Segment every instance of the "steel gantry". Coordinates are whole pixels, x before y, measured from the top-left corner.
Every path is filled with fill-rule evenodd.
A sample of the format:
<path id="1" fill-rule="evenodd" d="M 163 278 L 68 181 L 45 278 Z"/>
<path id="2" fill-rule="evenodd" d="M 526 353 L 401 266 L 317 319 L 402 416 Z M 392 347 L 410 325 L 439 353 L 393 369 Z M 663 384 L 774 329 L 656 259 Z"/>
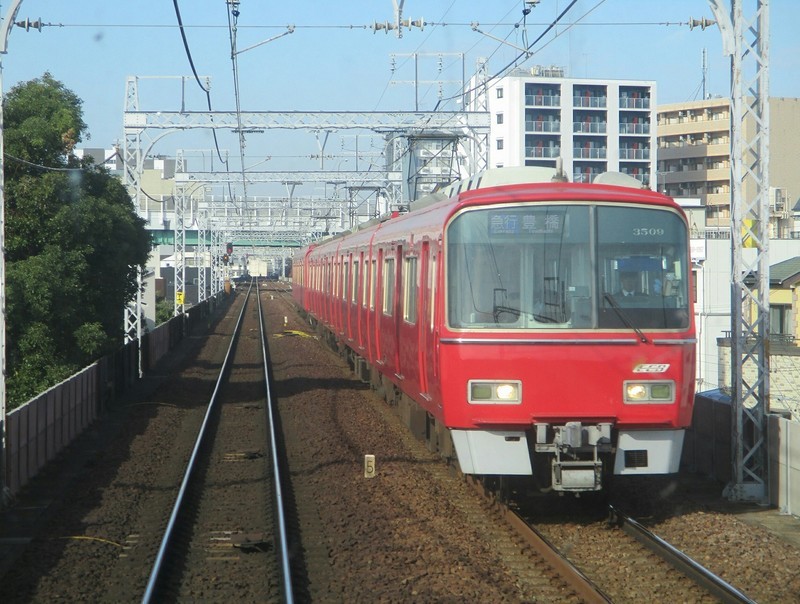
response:
<path id="1" fill-rule="evenodd" d="M 729 13 L 722 8 L 723 0 L 709 0 L 722 35 L 724 53 L 731 56 L 731 190 L 732 292 L 731 361 L 733 416 L 733 474 L 731 482 L 726 488 L 726 495 L 733 500 L 765 502 L 768 497 L 768 479 L 767 414 L 769 410 L 769 98 L 769 0 L 755 0 L 755 10 L 745 17 L 742 0 L 732 0 Z M 752 248 L 754 253 L 748 260 L 744 248 Z"/>
<path id="2" fill-rule="evenodd" d="M 251 112 L 187 111 L 183 107 L 178 111 L 145 111 L 140 108 L 139 93 L 139 77 L 131 76 L 126 79 L 124 122 L 124 147 L 123 151 L 125 184 L 136 194 L 138 204 L 141 191 L 141 177 L 146 151 L 143 147 L 145 135 L 150 130 L 162 132 L 149 144 L 149 148 L 166 133 L 199 128 L 254 132 L 276 129 L 323 131 L 362 129 L 384 134 L 408 136 L 435 132 L 465 141 L 467 171 L 474 172 L 486 167 L 490 121 L 488 112 L 437 112 L 405 111 L 383 112 L 347 111 L 273 111 Z M 193 180 L 177 176 L 184 171 L 180 164 L 176 169 L 174 234 L 175 248 L 175 314 L 183 312 L 185 289 L 186 235 L 186 213 L 191 198 L 187 183 Z M 359 172 L 356 182 L 347 182 L 352 187 L 368 187 L 373 193 L 379 185 L 384 188 L 390 203 L 399 203 L 402 192 L 396 174 L 385 170 Z M 313 177 L 306 175 L 308 182 L 324 182 L 343 179 L 341 172 L 322 172 Z M 239 202 L 241 231 L 251 202 L 245 199 Z M 243 170 L 237 174 L 242 184 L 254 177 Z M 281 181 L 292 182 L 296 174 L 282 173 Z M 219 227 L 225 230 L 233 229 L 235 220 Z M 235 178 L 232 173 L 225 172 L 225 178 Z M 344 203 L 352 207 L 352 199 L 346 199 Z M 375 185 L 376 174 L 383 184 Z M 356 189 L 351 189 L 349 198 Z"/>

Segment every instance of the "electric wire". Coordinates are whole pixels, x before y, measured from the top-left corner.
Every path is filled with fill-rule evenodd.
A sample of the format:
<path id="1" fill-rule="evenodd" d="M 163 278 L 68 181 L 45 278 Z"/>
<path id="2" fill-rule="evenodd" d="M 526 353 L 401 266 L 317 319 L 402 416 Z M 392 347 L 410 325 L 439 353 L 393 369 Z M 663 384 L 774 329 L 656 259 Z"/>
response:
<path id="1" fill-rule="evenodd" d="M 200 88 L 206 95 L 208 111 L 213 113 L 210 92 L 210 90 L 204 86 L 200 79 L 195 67 L 182 19 L 178 2 L 178 0 L 173 0 L 173 4 L 178 25 L 186 56 L 193 74 L 197 83 Z M 216 150 L 221 163 L 225 166 L 227 171 L 228 164 L 227 159 L 223 159 L 220 149 L 215 127 L 211 128 Z M 213 114 L 210 119 L 213 121 Z"/>
<path id="2" fill-rule="evenodd" d="M 463 91 L 456 95 L 442 99 L 434 110 L 435 112 L 442 100 L 450 100 L 470 93 L 480 88 L 486 87 L 490 82 L 501 77 L 508 71 L 517 64 L 522 57 L 530 58 L 531 54 L 531 49 L 560 22 L 563 17 L 571 10 L 578 0 L 572 0 L 569 4 L 545 29 L 529 46 L 501 69 L 484 81 L 477 84 L 473 87 Z M 601 0 L 595 7 L 596 8 L 606 0 Z"/>
<path id="3" fill-rule="evenodd" d="M 554 28 L 571 9 L 576 4 L 578 0 L 572 0 L 568 6 L 561 12 L 531 44 L 526 47 L 526 50 L 520 53 L 509 63 L 499 71 L 485 81 L 478 84 L 470 89 L 464 90 L 458 94 L 448 97 L 439 100 L 433 110 L 434 112 L 438 111 L 442 101 L 451 100 L 465 95 L 487 85 L 491 81 L 500 77 L 516 64 L 519 59 L 523 57 L 530 57 L 530 51 L 550 30 Z M 596 5 L 581 17 L 581 20 L 606 1 L 601 0 Z M 514 29 L 518 28 L 521 20 L 514 24 Z M 403 155 L 410 152 L 408 148 Z M 514 30 L 506 36 L 506 40 Z M 495 49 L 496 53 L 499 47 Z M 523 20 L 525 15 L 523 12 Z"/>
<path id="4" fill-rule="evenodd" d="M 228 27 L 231 50 L 231 58 L 233 77 L 235 105 L 237 124 L 242 184 L 243 205 L 242 218 L 245 218 L 247 207 L 247 181 L 245 175 L 245 160 L 244 151 L 246 144 L 241 115 L 241 100 L 239 82 L 238 55 L 237 50 L 237 31 L 239 11 L 233 3 L 229 3 L 230 9 L 227 13 L 228 15 Z"/>

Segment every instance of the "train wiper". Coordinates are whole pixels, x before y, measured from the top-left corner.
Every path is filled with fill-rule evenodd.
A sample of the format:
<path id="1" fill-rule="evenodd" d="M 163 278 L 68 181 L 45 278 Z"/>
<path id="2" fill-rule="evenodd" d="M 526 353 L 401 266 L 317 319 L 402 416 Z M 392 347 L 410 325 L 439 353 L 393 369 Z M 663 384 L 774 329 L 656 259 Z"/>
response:
<path id="1" fill-rule="evenodd" d="M 643 343 L 649 343 L 648 339 L 642 331 L 631 322 L 627 315 L 619 305 L 612 295 L 607 292 L 603 294 L 604 298 L 615 311 L 619 317 L 627 327 L 635 331 L 635 332 Z"/>
<path id="2" fill-rule="evenodd" d="M 499 317 L 501 313 L 506 313 L 518 318 L 522 312 L 518 309 L 507 306 L 495 305 L 493 308 L 493 317 L 495 323 L 500 323 Z"/>

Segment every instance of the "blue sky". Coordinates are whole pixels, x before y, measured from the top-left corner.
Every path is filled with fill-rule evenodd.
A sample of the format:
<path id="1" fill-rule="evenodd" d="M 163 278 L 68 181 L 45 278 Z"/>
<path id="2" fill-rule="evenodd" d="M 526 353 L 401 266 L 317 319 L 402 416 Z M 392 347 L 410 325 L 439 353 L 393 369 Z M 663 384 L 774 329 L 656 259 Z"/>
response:
<path id="1" fill-rule="evenodd" d="M 285 32 L 287 24 L 295 25 L 295 32 L 238 54 L 240 107 L 244 110 L 414 110 L 414 87 L 404 82 L 414 81 L 414 62 L 408 55 L 418 53 L 419 81 L 439 80 L 444 98 L 455 93 L 463 64 L 455 54 L 462 53 L 468 79 L 479 57 L 489 57 L 489 74 L 502 68 L 518 54 L 518 50 L 491 37 L 505 39 L 516 48 L 533 42 L 568 4 L 570 0 L 541 0 L 522 23 L 523 0 L 405 0 L 404 17 L 427 21 L 425 28 L 405 31 L 401 39 L 393 33 L 373 32 L 369 25 L 393 20 L 392 0 L 298 1 L 240 0 L 237 45 L 239 51 Z M 41 32 L 13 27 L 8 42 L 8 53 L 2 56 L 4 94 L 16 83 L 39 77 L 47 70 L 83 100 L 84 116 L 92 136 L 83 146 L 107 147 L 122 139 L 126 76 L 191 76 L 191 71 L 179 32 L 173 3 L 166 0 L 111 1 L 105 0 L 23 0 L 16 20 L 39 19 L 45 24 Z M 560 25 L 534 46 L 536 54 L 523 65 L 558 65 L 574 77 L 656 80 L 659 104 L 700 98 L 702 48 L 708 50 L 707 92 L 725 96 L 729 91 L 729 59 L 722 54 L 721 36 L 716 27 L 688 29 L 687 19 L 714 18 L 706 0 L 578 0 Z M 196 72 L 212 78 L 211 99 L 214 110 L 229 111 L 236 109 L 226 0 L 178 0 Z M 800 97 L 800 1 L 771 0 L 771 96 Z M 253 164 L 266 155 L 274 156 L 268 169 L 291 169 L 292 157 L 319 153 L 314 136 L 306 132 L 270 133 L 249 138 L 247 152 Z M 206 109 L 206 97 L 192 79 L 183 91 L 177 78 L 142 81 L 139 102 L 146 110 Z M 213 143 L 209 132 L 167 135 L 153 150 L 172 156 L 177 149 L 210 149 Z M 433 109 L 439 96 L 439 84 L 423 84 L 418 92 L 420 109 Z M 325 152 L 346 154 L 348 142 L 344 139 Z M 237 145 L 231 136 L 222 144 L 237 156 Z M 743 0 L 746 14 L 752 12 L 756 0 Z M 0 3 L 0 12 L 5 19 L 10 2 Z M 451 101 L 442 106 L 452 110 L 458 107 Z"/>

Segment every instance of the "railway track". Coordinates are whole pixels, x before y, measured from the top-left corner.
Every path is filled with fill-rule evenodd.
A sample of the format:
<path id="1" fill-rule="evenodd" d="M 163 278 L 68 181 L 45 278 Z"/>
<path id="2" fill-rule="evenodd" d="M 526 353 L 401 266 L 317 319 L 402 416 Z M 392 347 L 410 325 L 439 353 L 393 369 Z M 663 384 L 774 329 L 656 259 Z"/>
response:
<path id="1" fill-rule="evenodd" d="M 298 316 L 287 292 L 277 284 L 262 295 L 269 352 L 291 486 L 284 495 L 291 507 L 288 533 L 297 601 L 442 601 L 573 602 L 594 601 L 557 573 L 532 546 L 508 525 L 490 502 L 475 496 L 462 479 L 404 428 L 393 409 L 351 374 L 343 359 L 320 345 L 309 325 Z M 52 521 L 43 522 L 28 551 L 0 583 L 0 600 L 9 604 L 53 600 L 138 602 L 145 590 L 182 474 L 205 415 L 205 404 L 214 390 L 244 296 L 241 290 L 226 317 L 216 322 L 210 335 L 195 336 L 198 348 L 188 353 L 185 368 L 165 369 L 164 385 L 142 400 L 128 403 L 94 430 L 107 444 L 89 438 L 88 465 L 52 507 Z M 256 501 L 266 491 L 271 471 L 265 459 L 262 370 L 261 352 L 243 346 L 258 337 L 259 327 L 247 323 L 235 348 L 230 399 L 222 390 L 209 460 L 200 465 L 201 486 L 187 490 L 206 493 L 192 505 L 188 524 L 177 529 L 178 551 L 166 556 L 165 566 L 179 566 L 178 578 L 166 579 L 166 595 L 158 600 L 280 601 L 278 572 L 263 570 L 266 559 L 274 553 L 269 507 Z M 534 514 L 529 520 L 614 602 L 669 601 L 719 601 L 686 578 L 677 584 L 662 575 L 683 576 L 620 530 L 610 526 L 605 516 L 581 517 L 561 501 L 561 515 Z M 757 601 L 795 601 L 790 577 L 781 593 L 779 580 L 755 589 L 741 585 Z M 722 554 L 725 565 L 712 567 L 738 582 L 743 573 L 734 556 Z M 791 552 L 760 549 L 762 540 L 750 539 L 755 556 L 777 553 L 792 561 Z M 365 477 L 364 457 L 375 455 L 375 476 Z M 696 523 L 691 513 L 676 515 L 691 530 Z M 251 430 L 262 446 L 246 443 Z M 690 548 L 697 542 L 685 537 L 681 544 Z M 246 509 L 237 507 L 237 500 L 247 501 Z"/>
<path id="2" fill-rule="evenodd" d="M 720 601 L 729 604 L 754 604 L 754 601 L 720 577 L 716 575 L 683 552 L 649 530 L 643 525 L 613 506 L 609 506 L 609 523 L 619 527 L 626 533 L 704 589 Z"/>
<path id="3" fill-rule="evenodd" d="M 608 505 L 608 517 L 604 520 L 596 518 L 600 505 L 583 506 L 579 503 L 564 500 L 565 508 L 555 512 L 549 517 L 541 516 L 542 503 L 536 503 L 538 511 L 532 511 L 530 502 L 504 504 L 495 499 L 495 504 L 502 509 L 507 520 L 523 537 L 547 557 L 574 589 L 590 602 L 638 602 L 649 599 L 674 598 L 678 601 L 741 603 L 753 604 L 754 600 L 718 576 L 614 506 Z M 481 483 L 475 482 L 475 488 L 487 496 L 487 491 Z"/>
<path id="4" fill-rule="evenodd" d="M 228 595 L 256 600 L 293 602 L 293 598 L 278 448 L 270 391 L 268 363 L 262 308 L 257 284 L 240 297 L 245 298 L 212 394 L 157 554 L 142 601 L 187 600 L 224 601 Z"/>

